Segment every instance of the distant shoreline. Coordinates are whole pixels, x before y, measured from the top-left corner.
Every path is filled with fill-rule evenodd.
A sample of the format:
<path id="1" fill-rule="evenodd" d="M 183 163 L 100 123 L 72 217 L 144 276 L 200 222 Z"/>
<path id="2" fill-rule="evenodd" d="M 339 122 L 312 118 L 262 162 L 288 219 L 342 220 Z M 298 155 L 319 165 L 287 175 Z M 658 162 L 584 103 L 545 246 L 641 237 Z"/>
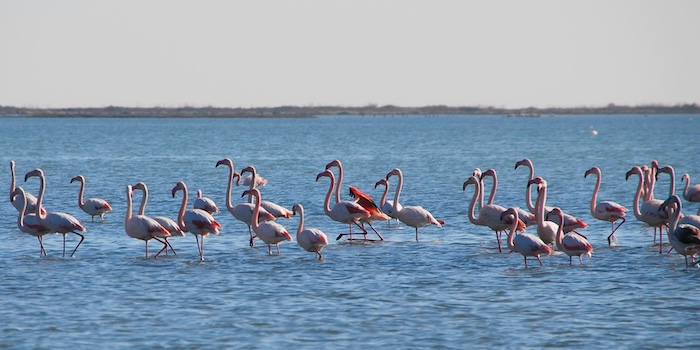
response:
<path id="1" fill-rule="evenodd" d="M 502 115 L 517 117 L 531 117 L 565 115 L 635 114 L 639 115 L 658 114 L 700 114 L 700 105 L 694 103 L 670 106 L 657 105 L 619 106 L 613 104 L 603 107 L 541 108 L 527 108 L 511 109 L 491 107 L 461 107 L 441 106 L 405 107 L 390 105 L 382 106 L 370 105 L 361 107 L 313 106 L 299 107 L 293 106 L 246 108 L 192 107 L 176 107 L 172 108 L 160 107 L 141 108 L 135 107 L 118 107 L 114 106 L 95 108 L 28 108 L 0 106 L 0 117 L 73 117 L 96 118 L 312 118 L 320 116 L 351 115 Z"/>

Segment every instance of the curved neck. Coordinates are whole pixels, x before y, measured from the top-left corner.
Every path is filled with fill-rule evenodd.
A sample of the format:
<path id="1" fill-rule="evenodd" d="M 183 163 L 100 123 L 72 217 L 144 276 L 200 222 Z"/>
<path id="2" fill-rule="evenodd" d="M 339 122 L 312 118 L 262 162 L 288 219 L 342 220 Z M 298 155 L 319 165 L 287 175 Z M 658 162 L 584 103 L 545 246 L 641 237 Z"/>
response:
<path id="1" fill-rule="evenodd" d="M 669 226 L 668 230 L 669 236 L 677 229 L 677 226 L 680 219 L 682 207 L 682 205 L 680 201 L 674 201 L 676 204 L 676 208 L 671 217 L 669 221 Z"/>
<path id="2" fill-rule="evenodd" d="M 330 204 L 330 198 L 332 195 L 335 183 L 335 179 L 333 173 L 328 173 L 330 174 L 329 178 L 330 180 L 329 189 L 326 196 L 324 200 L 324 211 L 328 216 L 331 211 Z"/>
<path id="3" fill-rule="evenodd" d="M 493 177 L 493 182 L 491 192 L 489 198 L 488 204 L 490 205 L 493 204 L 493 203 L 496 193 L 498 185 L 498 179 L 496 174 L 494 173 L 493 172 L 492 179 Z"/>
<path id="4" fill-rule="evenodd" d="M 674 195 L 675 191 L 675 174 L 673 171 L 669 172 L 669 173 L 671 177 L 669 193 L 669 197 L 671 197 Z"/>
<path id="5" fill-rule="evenodd" d="M 687 198 L 689 195 L 690 180 L 689 176 L 685 176 L 685 174 L 682 178 L 682 182 L 686 182 L 683 193 L 683 196 Z M 14 176 L 13 177 L 14 179 Z"/>
<path id="6" fill-rule="evenodd" d="M 639 206 L 639 200 L 642 194 L 642 189 L 644 186 L 644 175 L 641 173 L 639 173 L 639 183 L 636 191 L 635 196 L 633 203 L 633 210 L 635 217 L 639 220 L 641 220 L 642 215 Z"/>
<path id="7" fill-rule="evenodd" d="M 17 220 L 17 225 L 20 230 L 23 226 L 24 228 L 24 221 L 23 219 L 26 214 L 27 200 L 24 192 L 23 191 L 19 194 L 17 195 L 21 197 L 20 199 L 21 209 L 19 212 Z"/>
<path id="8" fill-rule="evenodd" d="M 531 213 L 536 213 L 535 205 L 533 205 L 532 201 L 531 190 L 531 186 L 529 183 L 526 189 L 526 204 Z M 529 177 L 528 182 L 534 179 L 534 168 L 531 164 L 527 163 L 525 164 L 529 169 Z"/>
<path id="9" fill-rule="evenodd" d="M 81 209 L 84 205 L 84 198 L 83 200 L 85 187 L 85 182 L 84 180 L 80 180 L 80 187 L 78 197 L 78 204 Z"/>
<path id="10" fill-rule="evenodd" d="M 251 227 L 252 227 L 254 231 L 258 229 L 259 225 L 259 219 L 258 217 L 260 210 L 261 203 L 260 198 L 256 198 L 255 204 L 252 215 L 251 222 Z"/>
<path id="11" fill-rule="evenodd" d="M 563 214 L 559 214 L 561 219 L 559 223 L 558 221 L 558 226 L 556 236 L 556 244 L 559 251 L 564 251 L 563 242 L 563 227 L 564 225 Z"/>
<path id="12" fill-rule="evenodd" d="M 132 190 L 131 188 L 127 188 L 126 192 L 126 196 L 127 200 L 125 219 L 125 226 L 131 218 L 132 216 Z"/>
<path id="13" fill-rule="evenodd" d="M 303 231 L 304 225 L 304 211 L 302 207 L 301 206 L 297 207 L 297 208 L 299 215 L 299 222 L 297 231 L 297 235 L 301 233 Z"/>
<path id="14" fill-rule="evenodd" d="M 517 224 L 518 220 L 515 220 L 513 226 L 512 226 L 507 238 L 507 242 L 508 246 L 511 251 L 515 251 L 514 240 L 514 239 L 516 232 Z"/>
<path id="15" fill-rule="evenodd" d="M 547 186 L 541 186 L 537 197 L 535 210 L 536 212 L 536 217 L 537 223 L 540 227 L 544 225 L 545 217 L 545 207 L 547 191 Z"/>
<path id="16" fill-rule="evenodd" d="M 45 179 L 43 173 L 39 175 L 39 179 L 40 183 L 39 186 L 39 190 L 37 202 L 35 210 L 36 210 L 36 216 L 39 221 L 40 222 L 44 220 L 46 216 L 42 216 L 41 211 L 42 206 L 43 208 L 43 200 L 45 188 Z"/>
<path id="17" fill-rule="evenodd" d="M 232 212 L 233 208 L 231 197 L 232 191 L 234 172 L 233 166 L 229 164 L 226 164 L 229 169 L 229 175 L 226 193 L 226 206 L 229 211 Z"/>
<path id="18" fill-rule="evenodd" d="M 12 196 L 16 188 L 15 166 L 15 165 L 13 161 L 11 162 L 10 163 L 11 175 L 10 194 L 10 201 L 12 201 Z"/>
<path id="19" fill-rule="evenodd" d="M 148 190 L 146 186 L 144 185 L 142 189 L 143 193 L 140 206 L 138 213 L 138 215 L 145 215 L 145 211 L 147 203 L 148 197 Z"/>
<path id="20" fill-rule="evenodd" d="M 338 176 L 335 190 L 336 202 L 338 204 L 341 200 L 340 190 L 343 179 L 343 169 L 341 165 L 338 165 Z"/>
<path id="21" fill-rule="evenodd" d="M 468 212 L 468 217 L 471 223 L 477 225 L 479 224 L 479 221 L 475 214 L 475 210 L 476 204 L 479 199 L 481 190 L 481 185 L 479 181 L 478 180 L 475 184 L 475 191 L 472 199 L 470 205 Z"/>
<path id="22" fill-rule="evenodd" d="M 182 188 L 183 196 L 180 210 L 178 216 L 178 223 L 183 230 L 186 226 L 184 220 L 184 214 L 186 209 L 188 198 L 188 191 L 186 187 Z"/>
<path id="23" fill-rule="evenodd" d="M 397 207 L 398 207 L 400 195 L 403 185 L 403 177 L 402 173 L 398 173 L 398 179 L 397 186 L 395 192 L 394 201 L 393 206 L 394 204 L 394 209 L 396 212 Z"/>
<path id="24" fill-rule="evenodd" d="M 384 204 L 385 204 L 389 189 L 388 187 L 388 183 L 385 183 L 385 188 L 383 192 L 382 196 L 380 200 L 380 206 L 384 206 Z"/>
<path id="25" fill-rule="evenodd" d="M 256 168 L 250 167 L 253 169 L 249 172 L 251 172 L 251 181 L 249 187 L 249 189 L 253 189 L 256 188 L 256 181 L 257 173 L 255 169 Z M 248 196 L 248 203 L 252 203 L 253 201 L 253 196 L 254 195 L 250 194 Z"/>
<path id="26" fill-rule="evenodd" d="M 596 185 L 595 185 L 590 204 L 590 212 L 593 213 L 595 212 L 596 203 L 597 201 L 597 197 L 601 183 L 601 175 L 599 174 L 594 174 L 597 176 Z"/>

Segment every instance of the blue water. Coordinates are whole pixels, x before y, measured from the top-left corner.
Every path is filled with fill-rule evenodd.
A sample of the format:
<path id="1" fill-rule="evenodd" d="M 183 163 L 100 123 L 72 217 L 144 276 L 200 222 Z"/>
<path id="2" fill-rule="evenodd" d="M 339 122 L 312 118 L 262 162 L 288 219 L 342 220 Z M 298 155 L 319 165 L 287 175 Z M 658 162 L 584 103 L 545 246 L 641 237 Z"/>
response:
<path id="1" fill-rule="evenodd" d="M 682 190 L 681 175 L 687 172 L 695 184 L 700 181 L 700 121 L 697 116 L 562 116 L 539 118 L 510 118 L 499 116 L 405 116 L 325 117 L 310 119 L 1 119 L 0 150 L 3 182 L 9 187 L 9 160 L 17 161 L 18 184 L 36 195 L 38 180 L 22 181 L 25 173 L 40 166 L 47 176 L 46 208 L 73 214 L 87 226 L 86 240 L 73 258 L 61 258 L 61 236 L 49 235 L 43 240 L 49 256 L 40 258 L 37 240 L 18 231 L 15 210 L 6 199 L 0 207 L 0 348 L 282 348 L 427 348 L 504 347 L 685 348 L 696 342 L 693 321 L 700 311 L 697 295 L 700 269 L 686 267 L 682 256 L 675 253 L 659 255 L 652 231 L 631 216 L 618 231 L 619 247 L 607 247 L 610 224 L 592 219 L 588 210 L 594 179 L 582 177 L 592 165 L 602 168 L 603 178 L 599 199 L 615 201 L 631 208 L 637 179 L 625 181 L 625 173 L 634 165 L 649 164 L 653 159 L 676 168 L 678 193 Z M 475 168 L 494 168 L 499 174 L 498 205 L 525 207 L 526 169 L 513 169 L 516 162 L 526 157 L 533 161 L 536 173 L 549 182 L 548 205 L 559 206 L 590 224 L 584 231 L 596 250 L 584 265 L 569 266 L 568 256 L 558 253 L 543 258 L 543 267 L 533 260 L 526 269 L 519 254 L 498 252 L 492 231 L 469 223 L 466 212 L 474 189 L 462 190 L 462 184 Z M 343 198 L 348 200 L 347 185 L 355 185 L 378 200 L 382 192 L 372 186 L 395 166 L 402 169 L 405 179 L 401 200 L 404 205 L 422 205 L 447 224 L 441 228 L 433 226 L 420 229 L 420 242 L 415 242 L 413 228 L 375 224 L 387 241 L 379 243 L 352 243 L 334 238 L 347 227 L 329 220 L 321 208 L 329 180 L 315 181 L 316 175 L 335 157 L 343 162 L 345 173 Z M 264 198 L 291 208 L 296 202 L 305 205 L 307 226 L 322 228 L 332 240 L 320 262 L 293 242 L 281 243 L 281 256 L 268 256 L 266 246 L 249 247 L 247 228 L 225 210 L 226 169 L 214 164 L 229 156 L 238 171 L 251 164 L 270 182 L 261 189 Z M 125 186 L 143 180 L 150 188 L 149 215 L 177 216 L 182 194 L 172 198 L 169 191 L 178 180 L 187 182 L 191 199 L 199 188 L 223 209 L 215 216 L 223 227 L 220 235 L 206 238 L 204 263 L 199 261 L 193 235 L 170 240 L 180 254 L 144 259 L 144 245 L 124 233 Z M 78 185 L 69 181 L 80 173 L 87 178 L 86 197 L 103 197 L 115 207 L 103 223 L 94 223 L 77 206 Z M 670 187 L 664 173 L 657 184 L 656 197 L 666 197 Z M 279 221 L 294 235 L 299 220 L 295 218 Z M 700 206 L 684 202 L 684 212 L 696 212 Z M 244 187 L 234 188 L 233 202 L 238 203 Z M 67 237 L 69 250 L 78 242 L 75 235 Z M 590 125 L 600 133 L 591 137 Z M 150 244 L 152 255 L 159 244 Z"/>

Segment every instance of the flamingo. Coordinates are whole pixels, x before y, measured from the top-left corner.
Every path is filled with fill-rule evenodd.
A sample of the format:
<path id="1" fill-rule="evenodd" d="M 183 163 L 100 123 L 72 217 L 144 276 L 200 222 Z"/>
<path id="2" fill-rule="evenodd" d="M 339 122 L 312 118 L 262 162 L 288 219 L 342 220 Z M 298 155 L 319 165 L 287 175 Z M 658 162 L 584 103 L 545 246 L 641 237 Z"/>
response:
<path id="1" fill-rule="evenodd" d="M 583 264 L 582 259 L 582 255 L 585 255 L 590 258 L 594 249 L 585 237 L 577 233 L 573 232 L 563 235 L 563 217 L 559 208 L 554 208 L 553 211 L 559 211 L 557 217 L 561 219 L 558 226 L 557 224 L 556 243 L 559 250 L 570 256 L 570 265 L 572 265 L 572 256 L 578 256 L 581 264 Z"/>
<path id="2" fill-rule="evenodd" d="M 207 212 L 212 215 L 220 211 L 216 204 L 211 198 L 205 197 L 202 194 L 202 190 L 198 188 L 197 193 L 197 197 L 194 202 L 193 208 L 203 210 Z"/>
<path id="3" fill-rule="evenodd" d="M 252 174 L 243 179 L 243 186 L 250 186 L 252 185 L 256 187 L 260 186 L 264 186 L 267 184 L 268 180 L 258 175 L 254 177 Z M 255 181 L 252 180 L 255 179 Z"/>
<path id="4" fill-rule="evenodd" d="M 69 214 L 61 212 L 48 212 L 42 215 L 40 208 L 42 208 L 43 198 L 45 190 L 45 176 L 43 170 L 38 168 L 31 171 L 25 175 L 25 182 L 32 177 L 39 177 L 40 188 L 36 207 L 35 206 L 36 215 L 40 224 L 44 225 L 51 233 L 59 233 L 63 235 L 63 257 L 65 257 L 65 240 L 68 233 L 73 233 L 79 236 L 80 240 L 74 249 L 70 256 L 73 257 L 78 248 L 84 240 L 84 235 L 78 232 L 85 232 L 86 228 L 73 216 Z"/>
<path id="5" fill-rule="evenodd" d="M 690 202 L 700 202 L 700 184 L 695 184 L 691 186 L 690 181 L 690 175 L 686 172 L 682 177 L 682 181 L 686 183 L 683 193 L 683 198 Z"/>
<path id="6" fill-rule="evenodd" d="M 276 218 L 282 218 L 291 219 L 292 211 L 280 205 L 273 202 L 268 201 L 264 201 L 260 204 L 262 208 L 271 214 Z M 258 175 L 254 166 L 250 165 L 242 170 L 240 174 L 242 175 L 247 172 L 250 172 L 253 179 L 257 179 Z M 249 181 L 249 189 L 257 188 L 256 187 L 257 180 L 255 181 Z M 249 196 L 248 202 L 252 204 L 252 196 Z"/>
<path id="7" fill-rule="evenodd" d="M 527 256 L 535 256 L 542 266 L 541 254 L 546 254 L 548 255 L 552 253 L 552 249 L 537 236 L 524 232 L 516 234 L 518 227 L 525 224 L 518 223 L 520 219 L 517 219 L 512 222 L 510 229 L 511 229 L 507 239 L 507 243 L 510 250 L 521 254 L 524 258 L 524 263 L 526 268 L 528 267 L 527 262 Z M 510 208 L 502 213 L 502 216 L 517 218 L 517 212 L 514 208 Z"/>
<path id="8" fill-rule="evenodd" d="M 261 204 L 262 200 L 260 191 L 254 188 L 244 191 L 242 196 L 249 195 L 256 197 L 256 201 L 252 218 L 251 226 L 258 238 L 268 245 L 268 254 L 272 256 L 271 245 L 274 244 L 277 248 L 277 255 L 280 255 L 279 243 L 286 241 L 291 241 L 292 237 L 282 225 L 274 221 L 262 222 L 261 224 L 258 219 L 258 215 L 261 208 Z"/>
<path id="9" fill-rule="evenodd" d="M 654 192 L 655 184 L 657 176 L 656 175 L 658 171 L 659 167 L 657 160 L 652 160 L 651 166 L 642 165 L 641 169 L 644 175 L 643 178 L 644 186 L 642 192 L 643 201 L 648 201 L 654 199 Z"/>
<path id="10" fill-rule="evenodd" d="M 489 168 L 479 176 L 482 191 L 481 192 L 481 206 L 479 207 L 479 211 L 483 205 L 484 192 L 484 183 L 483 179 L 489 176 L 493 179 L 491 192 L 489 198 L 488 205 L 494 204 L 493 203 L 498 186 L 498 178 L 495 169 Z M 519 207 L 515 207 L 519 219 L 523 221 L 526 227 L 534 225 L 537 223 L 535 215 L 532 213 L 530 213 Z"/>
<path id="11" fill-rule="evenodd" d="M 631 170 L 626 173 L 626 180 L 629 180 L 630 177 L 636 173 L 639 177 L 639 182 L 633 203 L 633 211 L 637 220 L 645 223 L 655 229 L 655 239 L 656 237 L 656 229 L 659 228 L 659 254 L 663 254 L 662 228 L 669 223 L 669 212 L 661 211 L 659 209 L 663 201 L 656 199 L 647 200 L 643 202 L 640 209 L 639 202 L 640 198 L 642 195 L 642 190 L 644 186 L 644 174 L 640 167 L 634 165 Z"/>
<path id="12" fill-rule="evenodd" d="M 293 206 L 293 211 L 294 215 L 299 214 L 300 219 L 296 237 L 297 243 L 305 250 L 309 252 L 314 252 L 318 258 L 318 260 L 324 260 L 321 252 L 325 246 L 329 244 L 326 234 L 321 230 L 317 228 L 304 228 L 304 209 L 301 203 L 300 203 Z"/>
<path id="13" fill-rule="evenodd" d="M 250 247 L 254 247 L 254 235 L 251 226 L 254 207 L 253 203 L 241 203 L 234 206 L 232 204 L 231 195 L 234 177 L 238 177 L 240 180 L 240 174 L 234 172 L 234 164 L 230 158 L 226 158 L 218 161 L 215 167 L 222 165 L 227 166 L 229 169 L 228 183 L 226 193 L 226 207 L 231 214 L 238 220 L 244 223 L 248 226 L 250 238 L 249 243 Z M 261 208 L 258 219 L 261 222 L 273 220 L 276 218 L 272 214 Z"/>
<path id="14" fill-rule="evenodd" d="M 170 235 L 163 238 L 168 247 L 172 250 L 175 255 L 177 255 L 177 253 L 169 242 L 167 238 L 174 237 L 185 237 L 186 233 L 181 229 L 177 222 L 167 217 L 163 216 L 156 216 L 151 218 L 156 221 L 168 231 Z M 149 196 L 148 188 L 144 182 L 140 182 L 132 186 L 133 191 L 137 190 L 141 190 L 143 194 L 139 210 L 137 215 L 145 215 L 145 211 L 147 203 Z M 166 256 L 168 251 L 165 249 Z M 161 253 L 159 252 L 156 256 Z"/>
<path id="15" fill-rule="evenodd" d="M 666 213 L 670 210 L 670 218 L 669 227 L 667 235 L 670 243 L 677 252 L 685 257 L 686 266 L 688 266 L 688 255 L 695 264 L 694 256 L 700 252 L 700 230 L 697 226 L 686 224 L 680 224 L 682 206 L 680 197 L 673 195 L 662 203 L 659 208 L 660 212 Z"/>
<path id="16" fill-rule="evenodd" d="M 17 220 L 17 227 L 23 232 L 36 237 L 40 244 L 40 256 L 47 255 L 43 245 L 43 236 L 51 232 L 47 227 L 39 223 L 37 216 L 33 213 L 27 213 L 27 195 L 22 187 L 16 187 L 12 195 L 15 198 L 19 201 L 21 205 Z"/>
<path id="17" fill-rule="evenodd" d="M 424 227 L 432 224 L 441 227 L 446 223 L 442 220 L 436 219 L 429 211 L 420 206 L 405 206 L 396 214 L 400 221 L 407 225 L 415 228 L 415 237 L 417 242 L 419 241 L 418 236 L 418 231 L 420 227 Z M 388 181 L 390 177 L 395 175 L 398 176 L 398 180 L 397 189 L 394 200 L 394 203 L 399 203 L 400 190 L 403 186 L 403 174 L 399 168 L 395 168 L 386 175 L 386 180 Z"/>
<path id="18" fill-rule="evenodd" d="M 523 165 L 529 168 L 529 177 L 528 184 L 526 188 L 526 202 L 528 209 L 531 213 L 536 215 L 535 205 L 532 204 L 531 191 L 531 182 L 534 178 L 534 167 L 530 159 L 526 158 L 516 163 L 515 168 L 516 170 L 519 166 Z M 588 224 L 570 214 L 564 213 L 564 232 L 567 233 L 580 228 L 586 228 Z M 556 222 L 556 218 L 550 218 L 549 214 L 553 208 L 548 206 L 545 209 L 545 216 L 546 220 L 552 220 Z"/>
<path id="19" fill-rule="evenodd" d="M 344 175 L 344 172 L 342 164 L 339 159 L 334 159 L 334 160 L 328 163 L 325 167 L 326 170 L 330 170 L 330 168 L 335 167 L 339 168 L 338 169 L 338 174 L 337 181 L 335 189 L 336 203 L 342 202 L 341 201 L 340 189 L 341 187 Z"/>
<path id="20" fill-rule="evenodd" d="M 475 225 L 486 226 L 495 232 L 499 251 L 502 252 L 500 238 L 500 231 L 504 231 L 511 227 L 514 222 L 519 222 L 517 229 L 520 230 L 525 230 L 525 225 L 522 221 L 518 221 L 517 216 L 507 216 L 501 215 L 507 210 L 504 207 L 492 204 L 490 205 L 485 205 L 480 208 L 477 217 L 474 211 L 478 200 L 481 196 L 482 189 L 480 180 L 475 176 L 471 176 L 463 183 L 463 191 L 471 184 L 475 186 L 475 191 L 468 210 L 468 217 L 470 222 Z"/>
<path id="21" fill-rule="evenodd" d="M 383 178 L 375 183 L 375 188 L 380 185 L 384 185 L 385 187 L 380 202 L 382 212 L 387 214 L 390 218 L 395 219 L 398 225 L 399 220 L 395 215 L 394 204 L 393 200 L 386 200 L 388 194 L 389 188 L 389 182 Z M 400 211 L 401 207 L 400 203 L 398 203 L 399 209 L 395 211 Z M 387 220 L 389 226 L 391 226 L 391 220 Z"/>
<path id="22" fill-rule="evenodd" d="M 13 195 L 16 188 L 15 167 L 15 161 L 10 161 L 11 178 L 10 191 L 10 200 L 14 207 L 19 211 L 20 211 L 22 203 L 20 199 Z M 31 193 L 25 192 L 27 203 L 27 207 L 26 209 L 27 213 L 31 213 L 35 212 L 35 207 L 37 202 L 37 198 L 33 195 Z M 41 210 L 42 214 L 46 214 L 46 210 L 42 207 Z"/>
<path id="23" fill-rule="evenodd" d="M 219 235 L 219 229 L 223 227 L 206 211 L 199 209 L 194 209 L 186 210 L 188 199 L 188 192 L 186 184 L 182 181 L 179 181 L 172 190 L 172 197 L 174 198 L 177 192 L 181 190 L 183 193 L 183 197 L 181 207 L 178 216 L 178 224 L 183 231 L 193 233 L 195 237 L 200 257 L 200 261 L 204 261 L 203 251 L 204 239 L 209 233 Z M 197 236 L 201 236 L 201 245 Z"/>
<path id="24" fill-rule="evenodd" d="M 596 204 L 598 194 L 602 179 L 601 170 L 596 165 L 585 172 L 584 178 L 591 174 L 596 175 L 596 184 L 592 196 L 590 204 L 590 210 L 591 214 L 594 218 L 603 221 L 611 222 L 611 233 L 607 239 L 610 247 L 612 244 L 612 238 L 617 229 L 626 221 L 625 214 L 628 210 L 627 208 L 613 201 L 601 201 Z M 622 220 L 619 224 L 615 228 L 615 221 Z"/>
<path id="25" fill-rule="evenodd" d="M 662 168 L 658 168 L 656 172 L 655 179 L 656 180 L 658 180 L 658 175 L 661 173 L 666 173 L 670 175 L 669 197 L 673 196 L 675 193 L 675 171 L 673 167 L 669 165 Z"/>
<path id="26" fill-rule="evenodd" d="M 109 203 L 105 200 L 100 198 L 89 198 L 83 201 L 84 189 L 85 191 L 86 181 L 83 175 L 77 175 L 71 179 L 70 184 L 76 181 L 80 182 L 81 185 L 78 196 L 78 204 L 81 209 L 86 213 L 91 216 L 92 223 L 94 221 L 94 217 L 98 215 L 103 223 L 104 221 L 104 215 L 113 210 Z"/>
<path id="27" fill-rule="evenodd" d="M 167 248 L 167 242 L 162 241 L 158 238 L 166 238 L 171 235 L 169 231 L 156 221 L 153 219 L 141 214 L 139 214 L 132 216 L 132 203 L 133 189 L 131 185 L 126 185 L 127 205 L 124 228 L 127 235 L 145 242 L 145 258 L 148 258 L 148 243 L 152 238 L 162 243 L 164 246 L 162 250 Z M 159 252 L 153 257 L 155 258 L 161 253 Z"/>
<path id="28" fill-rule="evenodd" d="M 369 217 L 359 219 L 363 227 L 366 222 L 370 227 L 377 235 L 382 241 L 384 240 L 380 233 L 372 226 L 371 221 L 386 221 L 390 219 L 390 218 L 387 214 L 383 213 L 370 196 L 364 193 L 355 187 L 353 186 L 349 186 L 350 196 L 356 199 L 356 202 L 364 208 L 370 213 Z"/>
<path id="29" fill-rule="evenodd" d="M 352 241 L 352 225 L 354 224 L 363 230 L 363 234 L 366 238 L 367 231 L 357 223 L 361 218 L 370 216 L 369 212 L 356 202 L 346 201 L 340 201 L 335 204 L 331 210 L 330 204 L 330 198 L 333 192 L 335 184 L 335 175 L 329 170 L 327 169 L 317 175 L 316 180 L 317 181 L 322 177 L 330 177 L 330 186 L 324 201 L 324 211 L 332 220 L 350 225 L 349 236 Z M 342 233 L 337 236 L 336 240 L 339 240 L 346 233 Z"/>
<path id="30" fill-rule="evenodd" d="M 536 203 L 537 235 L 538 233 L 539 238 L 547 244 L 551 244 L 556 243 L 556 236 L 559 226 L 564 226 L 545 219 L 545 206 L 547 194 L 547 181 L 540 177 L 537 177 L 530 181 L 528 185 L 537 184 L 538 186 L 538 193 Z"/>

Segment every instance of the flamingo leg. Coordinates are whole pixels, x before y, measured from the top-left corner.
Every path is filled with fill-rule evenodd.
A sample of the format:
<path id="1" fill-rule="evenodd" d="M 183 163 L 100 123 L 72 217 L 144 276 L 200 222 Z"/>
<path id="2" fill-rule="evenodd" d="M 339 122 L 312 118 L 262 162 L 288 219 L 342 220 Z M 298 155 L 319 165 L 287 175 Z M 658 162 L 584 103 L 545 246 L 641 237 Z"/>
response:
<path id="1" fill-rule="evenodd" d="M 374 228 L 370 222 L 368 222 L 368 224 L 370 227 L 380 239 L 381 240 L 383 241 L 384 240 L 380 233 Z"/>
<path id="2" fill-rule="evenodd" d="M 165 238 L 165 241 L 161 240 L 157 238 L 154 238 L 154 239 L 163 244 L 163 248 L 154 256 L 154 259 L 158 257 L 163 251 L 165 251 L 167 256 L 167 249 L 169 245 L 168 241 L 167 243 L 167 238 Z"/>
<path id="3" fill-rule="evenodd" d="M 500 254 L 502 252 L 500 236 L 500 234 L 497 230 L 496 233 L 497 242 L 499 251 Z"/>
<path id="4" fill-rule="evenodd" d="M 527 256 L 524 255 L 523 258 L 524 256 L 524 260 L 525 268 L 526 268 L 528 267 L 527 262 Z"/>
<path id="5" fill-rule="evenodd" d="M 37 238 L 40 244 L 40 256 L 44 255 L 45 257 L 47 254 L 43 245 L 43 237 L 41 236 L 37 236 Z"/>
<path id="6" fill-rule="evenodd" d="M 170 243 L 167 237 L 164 238 L 165 242 L 170 249 L 171 249 L 175 256 L 176 254 L 177 256 L 177 253 Z M 167 256 L 167 249 L 165 251 Z"/>
<path id="7" fill-rule="evenodd" d="M 145 258 L 148 259 L 148 240 L 145 240 Z"/>
<path id="8" fill-rule="evenodd" d="M 200 261 L 204 261 L 203 253 L 203 249 L 204 243 L 205 235 L 202 235 L 201 243 L 197 246 L 199 247 Z"/>
<path id="9" fill-rule="evenodd" d="M 323 259 L 322 255 L 320 251 L 316 251 L 317 257 L 318 255 L 318 259 L 319 261 L 323 260 Z"/>
<path id="10" fill-rule="evenodd" d="M 663 238 L 662 240 L 663 234 L 663 226 L 661 227 L 659 227 L 659 254 L 663 254 Z"/>
<path id="11" fill-rule="evenodd" d="M 256 236 L 253 235 L 251 228 L 251 226 L 248 226 L 249 230 L 250 239 L 249 243 L 250 247 L 254 247 L 255 246 L 254 239 Z"/>
<path id="12" fill-rule="evenodd" d="M 272 245 L 268 244 L 268 255 L 272 255 L 271 246 Z"/>
<path id="13" fill-rule="evenodd" d="M 72 232 L 80 236 L 80 240 L 79 242 L 74 249 L 70 256 L 73 257 L 74 257 L 75 253 L 80 245 L 81 245 L 84 239 L 84 235 L 81 234 L 76 232 Z"/>
<path id="14" fill-rule="evenodd" d="M 279 257 L 280 253 L 279 243 L 274 244 L 276 245 L 277 250 L 277 254 Z"/>
<path id="15" fill-rule="evenodd" d="M 539 255 L 536 256 L 541 266 L 543 265 L 542 261 Z"/>
<path id="16" fill-rule="evenodd" d="M 66 235 L 68 234 L 64 233 L 63 236 L 63 250 L 62 257 L 65 257 L 65 245 Z"/>
<path id="17" fill-rule="evenodd" d="M 418 235 L 418 229 L 416 226 L 415 230 L 415 234 L 416 242 L 419 242 Z"/>

